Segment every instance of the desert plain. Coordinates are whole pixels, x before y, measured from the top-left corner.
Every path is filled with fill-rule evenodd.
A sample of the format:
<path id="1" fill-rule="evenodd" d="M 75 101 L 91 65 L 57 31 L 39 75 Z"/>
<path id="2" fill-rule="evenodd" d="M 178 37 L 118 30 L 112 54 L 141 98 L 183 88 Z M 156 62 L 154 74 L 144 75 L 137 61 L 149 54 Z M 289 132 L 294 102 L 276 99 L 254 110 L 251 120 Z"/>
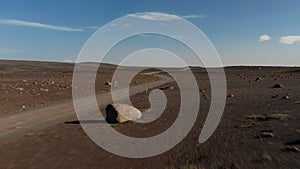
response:
<path id="1" fill-rule="evenodd" d="M 202 144 L 198 144 L 198 138 L 209 110 L 211 99 L 211 92 L 210 83 L 206 69 L 198 67 L 190 67 L 199 85 L 200 109 L 195 124 L 190 132 L 180 143 L 170 150 L 160 155 L 141 159 L 120 157 L 104 150 L 93 142 L 83 130 L 76 116 L 72 100 L 72 76 L 74 67 L 73 63 L 18 61 L 0 60 L 0 168 L 8 169 L 13 168 L 71 168 L 130 169 L 151 168 L 165 169 L 182 168 L 186 169 L 203 168 L 229 169 L 264 168 L 300 168 L 300 85 L 300 67 L 243 66 L 224 67 L 227 85 L 226 104 L 220 124 L 210 139 Z M 175 81 L 167 81 L 151 88 L 143 87 L 150 83 L 160 81 L 160 75 L 168 76 L 166 73 L 157 69 L 149 68 L 135 77 L 130 83 L 132 89 L 130 98 L 134 106 L 144 113 L 151 113 L 148 96 L 152 89 L 159 89 L 164 92 L 168 100 L 164 113 L 157 119 L 152 122 L 143 124 L 132 122 L 110 125 L 114 129 L 123 134 L 134 137 L 149 137 L 157 135 L 170 127 L 177 117 L 180 106 L 180 92 Z M 117 66 L 108 64 L 101 64 L 101 68 L 98 72 L 94 88 L 97 95 L 109 94 L 112 83 L 111 78 Z M 104 111 L 106 104 L 110 103 L 111 99 L 99 104 L 99 109 Z M 173 72 L 180 72 L 181 70 L 174 68 Z M 129 71 L 134 68 L 123 69 Z"/>

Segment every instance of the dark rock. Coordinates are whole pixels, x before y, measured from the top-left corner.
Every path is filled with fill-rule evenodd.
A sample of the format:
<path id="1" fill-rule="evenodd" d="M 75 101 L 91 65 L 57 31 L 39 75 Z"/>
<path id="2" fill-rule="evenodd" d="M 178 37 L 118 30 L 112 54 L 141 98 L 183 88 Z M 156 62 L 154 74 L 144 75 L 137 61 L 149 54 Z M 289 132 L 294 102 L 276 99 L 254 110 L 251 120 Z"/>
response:
<path id="1" fill-rule="evenodd" d="M 262 81 L 263 79 L 259 77 L 258 77 L 254 80 L 257 81 Z"/>
<path id="2" fill-rule="evenodd" d="M 289 96 L 285 95 L 287 96 L 283 96 L 282 99 L 284 99 L 288 100 L 289 98 Z"/>
<path id="3" fill-rule="evenodd" d="M 162 90 L 166 90 L 170 88 L 171 87 L 166 86 L 165 87 L 161 87 L 158 89 Z"/>
<path id="4" fill-rule="evenodd" d="M 290 146 L 288 145 L 284 147 L 283 150 L 283 151 L 288 152 L 299 152 L 300 151 L 299 148 L 298 148 L 295 146 Z"/>
<path id="5" fill-rule="evenodd" d="M 283 88 L 283 85 L 278 83 L 277 83 L 272 87 L 275 88 Z"/>

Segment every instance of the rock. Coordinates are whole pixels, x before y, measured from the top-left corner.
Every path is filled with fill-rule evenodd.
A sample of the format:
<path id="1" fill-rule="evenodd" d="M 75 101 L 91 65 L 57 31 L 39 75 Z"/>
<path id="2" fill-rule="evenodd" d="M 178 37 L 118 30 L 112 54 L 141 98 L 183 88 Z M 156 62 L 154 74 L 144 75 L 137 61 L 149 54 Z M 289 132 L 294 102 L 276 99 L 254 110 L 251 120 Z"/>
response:
<path id="1" fill-rule="evenodd" d="M 270 98 L 278 98 L 278 95 L 275 95 Z"/>
<path id="2" fill-rule="evenodd" d="M 278 83 L 277 83 L 272 87 L 275 88 L 283 88 L 283 85 Z"/>
<path id="3" fill-rule="evenodd" d="M 162 90 L 166 90 L 170 88 L 171 87 L 166 86 L 165 87 L 161 87 L 158 89 Z"/>
<path id="4" fill-rule="evenodd" d="M 49 89 L 47 88 L 40 88 L 40 91 L 45 92 L 49 92 Z"/>
<path id="5" fill-rule="evenodd" d="M 21 106 L 22 109 L 26 109 L 26 106 L 24 105 Z"/>
<path id="6" fill-rule="evenodd" d="M 282 99 L 288 100 L 289 98 L 289 96 L 287 95 L 285 96 L 283 96 Z"/>
<path id="7" fill-rule="evenodd" d="M 230 97 L 233 98 L 235 96 L 232 94 L 231 94 L 226 97 Z"/>
<path id="8" fill-rule="evenodd" d="M 106 106 L 106 121 L 109 123 L 122 123 L 128 121 L 135 121 L 141 118 L 142 115 L 140 110 L 130 105 L 122 104 L 110 104 Z"/>
<path id="9" fill-rule="evenodd" d="M 259 77 L 258 77 L 254 80 L 257 81 L 262 81 L 263 79 Z"/>
<path id="10" fill-rule="evenodd" d="M 16 90 L 20 91 L 24 91 L 24 88 L 20 87 L 17 87 Z"/>
<path id="11" fill-rule="evenodd" d="M 261 133 L 261 137 L 264 138 L 273 138 L 274 136 L 272 132 L 272 130 L 262 130 Z"/>
<path id="12" fill-rule="evenodd" d="M 105 85 L 107 85 L 111 86 L 113 84 L 110 82 L 106 82 Z"/>
<path id="13" fill-rule="evenodd" d="M 299 148 L 298 148 L 294 146 L 288 146 L 288 145 L 284 147 L 283 150 L 283 151 L 290 152 L 299 152 L 300 151 Z"/>

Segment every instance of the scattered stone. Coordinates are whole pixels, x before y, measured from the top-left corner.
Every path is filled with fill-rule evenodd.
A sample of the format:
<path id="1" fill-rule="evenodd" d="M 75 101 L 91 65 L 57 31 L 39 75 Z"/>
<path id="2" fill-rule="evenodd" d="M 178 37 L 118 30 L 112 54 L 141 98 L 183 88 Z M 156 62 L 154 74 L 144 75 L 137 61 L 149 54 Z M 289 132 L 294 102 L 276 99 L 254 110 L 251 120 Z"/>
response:
<path id="1" fill-rule="evenodd" d="M 264 80 L 260 77 L 258 77 L 254 80 L 257 81 L 261 81 Z"/>
<path id="2" fill-rule="evenodd" d="M 37 85 L 39 83 L 37 82 L 33 82 L 34 85 Z"/>
<path id="3" fill-rule="evenodd" d="M 23 110 L 27 108 L 25 107 L 27 106 L 23 105 L 21 107 Z"/>
<path id="4" fill-rule="evenodd" d="M 45 92 L 49 92 L 49 89 L 47 88 L 40 88 L 40 91 Z"/>
<path id="5" fill-rule="evenodd" d="M 28 81 L 24 79 L 25 80 L 21 80 L 25 83 L 29 82 Z"/>
<path id="6" fill-rule="evenodd" d="M 243 79 L 247 79 L 247 77 L 242 75 L 243 76 L 239 76 Z"/>
<path id="7" fill-rule="evenodd" d="M 111 86 L 113 84 L 110 82 L 106 82 L 105 85 Z"/>
<path id="8" fill-rule="evenodd" d="M 292 146 L 286 145 L 283 149 L 283 151 L 288 152 L 299 152 L 300 151 L 299 148 L 295 147 L 297 146 Z"/>
<path id="9" fill-rule="evenodd" d="M 166 90 L 170 88 L 171 87 L 166 86 L 165 87 L 161 87 L 158 89 L 162 90 Z"/>
<path id="10" fill-rule="evenodd" d="M 287 96 L 283 96 L 282 99 L 288 100 L 289 98 L 289 96 L 285 95 Z"/>
<path id="11" fill-rule="evenodd" d="M 283 85 L 278 83 L 277 83 L 272 87 L 275 88 L 283 88 Z"/>
<path id="12" fill-rule="evenodd" d="M 174 90 L 174 87 L 172 86 L 171 85 L 170 90 Z"/>
<path id="13" fill-rule="evenodd" d="M 233 98 L 234 96 L 235 95 L 231 94 L 226 97 L 228 97 Z"/>
<path id="14" fill-rule="evenodd" d="M 274 136 L 272 132 L 272 130 L 262 130 L 261 133 L 261 138 L 273 138 Z"/>
<path id="15" fill-rule="evenodd" d="M 17 87 L 16 90 L 20 91 L 24 91 L 24 88 L 20 87 Z"/>
<path id="16" fill-rule="evenodd" d="M 122 123 L 128 121 L 135 121 L 141 118 L 142 115 L 140 110 L 130 105 L 122 104 L 110 104 L 106 106 L 106 121 L 109 123 Z"/>

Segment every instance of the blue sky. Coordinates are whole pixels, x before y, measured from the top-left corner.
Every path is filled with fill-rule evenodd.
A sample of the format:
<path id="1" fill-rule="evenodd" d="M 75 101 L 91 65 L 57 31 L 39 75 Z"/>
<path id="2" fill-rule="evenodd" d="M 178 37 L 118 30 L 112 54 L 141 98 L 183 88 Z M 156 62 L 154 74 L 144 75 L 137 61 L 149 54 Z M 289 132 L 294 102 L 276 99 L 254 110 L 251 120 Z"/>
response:
<path id="1" fill-rule="evenodd" d="M 214 44 L 222 60 L 225 65 L 285 65 L 300 66 L 300 1 L 292 0 L 283 1 L 281 0 L 256 0 L 240 1 L 236 0 L 226 1 L 207 0 L 207 1 L 170 1 L 159 0 L 143 1 L 139 0 L 121 1 L 112 0 L 102 1 L 61 1 L 57 0 L 47 1 L 48 0 L 40 1 L 29 0 L 23 1 L 7 0 L 0 0 L 0 59 L 35 60 L 60 61 L 75 61 L 82 47 L 88 39 L 99 27 L 103 26 L 111 21 L 128 14 L 140 12 L 159 12 L 172 14 L 184 17 L 203 31 Z"/>

